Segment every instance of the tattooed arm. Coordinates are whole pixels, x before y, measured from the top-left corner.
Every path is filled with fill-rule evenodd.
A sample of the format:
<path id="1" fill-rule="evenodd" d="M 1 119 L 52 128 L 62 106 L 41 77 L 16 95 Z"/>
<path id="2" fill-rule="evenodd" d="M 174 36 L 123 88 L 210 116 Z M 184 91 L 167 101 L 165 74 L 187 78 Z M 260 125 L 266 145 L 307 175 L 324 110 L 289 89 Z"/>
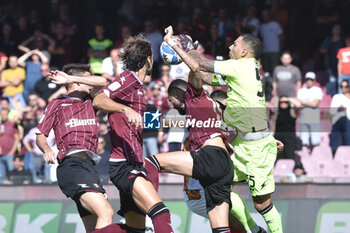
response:
<path id="1" fill-rule="evenodd" d="M 214 64 L 215 60 L 210 60 L 206 58 L 202 55 L 195 51 L 191 51 L 190 53 L 189 51 L 189 55 L 197 61 L 199 65 L 199 69 L 202 71 L 214 73 Z"/>

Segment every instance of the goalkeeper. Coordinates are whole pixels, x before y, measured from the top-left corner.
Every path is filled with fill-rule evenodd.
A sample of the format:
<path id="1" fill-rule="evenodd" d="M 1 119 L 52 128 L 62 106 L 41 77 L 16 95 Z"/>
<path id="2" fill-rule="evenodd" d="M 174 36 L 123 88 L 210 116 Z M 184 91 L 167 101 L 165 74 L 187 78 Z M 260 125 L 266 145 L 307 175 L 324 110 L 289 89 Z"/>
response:
<path id="1" fill-rule="evenodd" d="M 185 36 L 179 36 L 174 38 L 168 42 L 178 53 L 182 58 L 189 55 L 195 59 L 199 64 L 202 75 L 202 80 L 210 85 L 222 85 L 228 87 L 227 107 L 224 113 L 224 119 L 227 125 L 237 129 L 238 135 L 233 142 L 234 150 L 234 154 L 233 161 L 235 166 L 234 173 L 234 182 L 246 180 L 249 186 L 255 208 L 263 217 L 271 233 L 283 233 L 281 218 L 277 210 L 271 201 L 271 194 L 275 189 L 273 170 L 277 154 L 277 146 L 275 140 L 269 131 L 267 123 L 266 105 L 262 88 L 262 84 L 258 69 L 258 64 L 256 59 L 260 56 L 262 44 L 259 39 L 249 34 L 243 34 L 237 38 L 230 47 L 229 60 L 221 61 L 208 60 L 195 51 L 195 46 L 191 39 Z M 244 214 L 246 210 L 241 208 L 236 208 L 233 202 L 233 207 L 230 212 L 240 220 Z M 165 29 L 166 34 L 174 32 L 171 26 Z M 181 52 L 179 41 L 181 46 L 188 54 Z"/>

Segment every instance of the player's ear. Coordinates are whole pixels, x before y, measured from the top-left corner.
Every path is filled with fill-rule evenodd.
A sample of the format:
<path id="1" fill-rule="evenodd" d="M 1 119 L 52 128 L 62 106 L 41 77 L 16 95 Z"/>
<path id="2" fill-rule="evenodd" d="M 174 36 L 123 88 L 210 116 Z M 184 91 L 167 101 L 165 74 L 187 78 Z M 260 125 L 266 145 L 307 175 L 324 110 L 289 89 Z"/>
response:
<path id="1" fill-rule="evenodd" d="M 248 53 L 248 50 L 244 48 L 243 48 L 241 52 L 241 57 L 246 57 Z"/>

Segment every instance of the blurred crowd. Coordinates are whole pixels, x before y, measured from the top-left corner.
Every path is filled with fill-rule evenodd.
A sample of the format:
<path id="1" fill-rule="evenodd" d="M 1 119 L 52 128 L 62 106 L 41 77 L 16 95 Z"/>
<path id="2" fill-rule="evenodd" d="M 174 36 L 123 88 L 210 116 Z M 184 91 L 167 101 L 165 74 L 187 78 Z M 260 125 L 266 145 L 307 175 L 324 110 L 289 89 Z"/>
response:
<path id="1" fill-rule="evenodd" d="M 189 68 L 183 63 L 176 65 L 163 64 L 159 54 L 159 47 L 163 40 L 163 28 L 172 24 L 176 34 L 188 34 L 200 43 L 197 50 L 209 59 L 228 59 L 228 48 L 241 33 L 250 33 L 262 39 L 263 48 L 259 71 L 262 78 L 266 100 L 269 109 L 270 127 L 275 137 L 285 143 L 285 150 L 277 158 L 294 160 L 300 168 L 304 156 L 311 156 L 314 148 L 324 146 L 335 156 L 338 146 L 350 145 L 350 93 L 349 88 L 350 70 L 350 30 L 346 26 L 349 16 L 350 0 L 317 0 L 313 1 L 277 0 L 223 0 L 219 1 L 209 0 L 156 0 L 82 1 L 36 0 L 30 1 L 17 0 L 0 4 L 0 83 L 1 97 L 0 160 L 0 183 L 7 184 L 49 183 L 55 182 L 55 165 L 45 165 L 40 149 L 36 146 L 36 127 L 48 102 L 52 99 L 66 93 L 65 88 L 50 82 L 48 71 L 60 69 L 67 63 L 89 63 L 94 74 L 103 76 L 110 81 L 123 71 L 123 65 L 119 58 L 122 44 L 129 36 L 141 33 L 151 41 L 154 54 L 154 67 L 152 76 L 145 80 L 144 88 L 148 111 L 160 111 L 164 117 L 175 112 L 167 98 L 167 88 L 173 79 L 188 79 Z M 161 130 L 144 130 L 144 155 L 180 150 L 185 132 L 180 127 Z M 108 158 L 111 146 L 108 134 L 108 121 L 105 113 L 98 112 L 99 130 L 98 152 L 104 158 L 99 166 L 102 179 L 108 182 Z M 204 87 L 209 94 L 220 88 Z M 55 148 L 55 137 L 51 135 L 51 145 Z"/>

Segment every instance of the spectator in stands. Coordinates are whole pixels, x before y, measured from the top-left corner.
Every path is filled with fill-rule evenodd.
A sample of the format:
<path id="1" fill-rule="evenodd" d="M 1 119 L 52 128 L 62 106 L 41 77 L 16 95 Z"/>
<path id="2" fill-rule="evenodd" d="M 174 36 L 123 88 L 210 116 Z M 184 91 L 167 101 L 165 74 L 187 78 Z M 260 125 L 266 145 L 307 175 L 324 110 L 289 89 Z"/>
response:
<path id="1" fill-rule="evenodd" d="M 149 155 L 153 155 L 159 153 L 158 144 L 158 129 L 144 129 L 143 132 L 142 136 L 143 138 L 143 156 L 145 157 Z M 156 112 L 157 110 L 156 106 L 150 103 L 147 103 L 146 110 L 148 112 Z"/>
<path id="2" fill-rule="evenodd" d="M 2 51 L 9 56 L 9 55 L 13 54 L 17 54 L 16 42 L 14 38 L 13 31 L 11 24 L 7 22 L 6 22 L 2 24 L 2 31 L 0 39 L 0 50 Z"/>
<path id="3" fill-rule="evenodd" d="M 225 46 L 225 39 L 219 36 L 219 31 L 218 24 L 212 23 L 210 27 L 210 36 L 208 39 L 203 42 L 203 45 L 208 54 L 212 56 L 212 57 L 223 56 L 225 53 L 227 49 Z"/>
<path id="4" fill-rule="evenodd" d="M 13 158 L 13 161 L 12 161 L 14 169 L 8 172 L 8 180 L 6 180 L 5 179 L 4 184 L 23 185 L 31 184 L 32 182 L 32 177 L 31 173 L 27 170 L 24 169 L 24 165 L 23 156 L 19 155 L 15 155 Z"/>
<path id="5" fill-rule="evenodd" d="M 2 108 L 0 111 L 1 120 L 0 129 L 0 184 L 2 184 L 7 176 L 9 171 L 13 170 L 13 164 L 12 162 L 14 154 L 16 153 L 18 144 L 20 140 L 19 134 L 16 123 L 8 119 L 9 109 L 7 108 Z"/>
<path id="6" fill-rule="evenodd" d="M 337 66 L 338 62 L 337 58 L 339 55 L 338 50 L 344 47 L 344 42 L 341 36 L 341 28 L 339 24 L 334 24 L 332 30 L 332 34 L 324 39 L 321 45 L 320 52 L 325 55 L 324 56 L 324 67 L 327 71 L 329 76 L 330 76 L 331 80 L 337 78 L 338 72 Z M 341 82 L 336 82 L 339 83 Z"/>
<path id="7" fill-rule="evenodd" d="M 27 19 L 24 15 L 20 16 L 19 15 L 17 22 L 17 26 L 15 34 L 16 40 L 17 42 L 21 42 L 30 37 L 32 33 L 32 28 L 29 27 Z"/>
<path id="8" fill-rule="evenodd" d="M 339 85 L 343 80 L 348 80 L 346 81 L 350 82 L 350 34 L 348 34 L 345 39 L 346 47 L 344 48 L 339 49 L 337 56 L 338 62 L 338 73 L 337 71 L 338 77 L 338 81 Z M 342 93 L 342 89 L 339 89 L 339 93 Z"/>
<path id="9" fill-rule="evenodd" d="M 161 83 L 159 82 L 155 82 L 152 87 L 151 90 L 152 92 L 150 97 L 149 95 L 149 98 L 148 103 L 155 106 L 157 111 L 157 109 L 163 114 L 164 114 L 169 110 L 171 105 L 169 101 L 168 100 L 167 96 L 162 95 L 161 92 Z"/>
<path id="10" fill-rule="evenodd" d="M 4 53 L 0 51 L 0 72 L 6 68 L 6 63 L 7 65 L 8 58 L 5 53 Z"/>
<path id="11" fill-rule="evenodd" d="M 234 29 L 234 25 L 232 20 L 229 18 L 227 13 L 227 9 L 223 7 L 221 7 L 218 11 L 218 18 L 214 19 L 213 22 L 214 23 L 218 26 L 218 34 L 220 38 L 224 38 L 229 35 L 230 31 L 231 31 Z"/>
<path id="12" fill-rule="evenodd" d="M 115 42 L 114 47 L 115 48 L 121 48 L 123 43 L 132 35 L 132 29 L 130 25 L 124 24 L 126 25 L 122 25 L 120 29 L 120 38 Z"/>
<path id="13" fill-rule="evenodd" d="M 340 84 L 340 88 L 342 92 L 341 94 L 337 94 L 333 96 L 330 108 L 330 113 L 332 116 L 332 131 L 330 135 L 330 146 L 334 155 L 338 147 L 342 145 L 350 145 L 350 99 L 349 80 L 343 80 Z"/>
<path id="14" fill-rule="evenodd" d="M 103 60 L 102 65 L 102 69 L 103 73 L 102 76 L 106 78 L 110 82 L 114 80 L 118 75 L 124 71 L 123 68 L 123 64 L 119 57 L 120 52 L 120 48 L 113 48 L 110 52 L 110 56 L 104 59 Z"/>
<path id="15" fill-rule="evenodd" d="M 316 76 L 314 72 L 307 72 L 305 76 L 305 87 L 301 88 L 297 93 L 297 97 L 302 103 L 302 108 L 300 116 L 300 135 L 302 142 L 303 146 L 309 147 L 312 152 L 313 147 L 319 145 L 321 141 L 320 115 L 319 103 L 323 97 L 322 89 L 316 86 L 315 87 L 315 82 Z M 311 144 L 310 140 L 311 138 Z"/>
<path id="16" fill-rule="evenodd" d="M 50 37 L 42 32 L 42 30 L 41 26 L 39 26 L 34 30 L 34 34 L 30 37 L 21 43 L 18 47 L 19 50 L 26 53 L 30 51 L 30 50 L 34 50 L 36 49 L 42 52 L 47 58 L 50 62 L 51 56 L 49 52 L 50 48 L 54 45 L 54 40 Z"/>
<path id="17" fill-rule="evenodd" d="M 258 36 L 259 31 L 260 27 L 260 22 L 258 18 L 256 16 L 256 7 L 253 5 L 251 5 L 247 10 L 247 14 L 243 19 L 243 27 L 247 29 L 251 35 Z"/>
<path id="18" fill-rule="evenodd" d="M 108 151 L 105 150 L 106 143 L 104 138 L 103 137 L 99 137 L 98 139 L 97 154 L 101 156 L 101 161 L 95 166 L 97 170 L 98 170 L 100 175 L 100 179 L 103 184 L 107 184 L 109 180 L 109 164 L 110 154 L 110 150 Z"/>
<path id="19" fill-rule="evenodd" d="M 153 19 L 148 19 L 144 21 L 143 35 L 151 42 L 151 46 L 153 51 L 153 58 L 154 62 L 153 67 L 153 74 L 155 78 L 158 78 L 159 74 L 159 64 L 160 60 L 159 59 L 160 57 L 158 52 L 161 44 L 163 41 L 163 35 L 157 28 Z"/>
<path id="20" fill-rule="evenodd" d="M 275 119 L 274 130 L 275 131 L 274 136 L 276 139 L 281 141 L 284 145 L 284 149 L 277 157 L 277 159 L 295 159 L 295 153 L 297 141 L 296 130 L 296 119 L 298 115 L 298 110 L 301 106 L 301 102 L 296 98 L 290 97 L 286 97 L 282 96 L 279 100 L 278 106 L 278 110 L 276 114 L 273 118 Z"/>
<path id="21" fill-rule="evenodd" d="M 167 113 L 164 118 L 165 120 L 166 127 L 169 127 L 167 142 L 169 146 L 169 152 L 180 151 L 182 148 L 182 143 L 184 140 L 185 132 L 185 128 L 170 126 L 169 121 L 176 122 L 185 122 L 186 120 L 185 116 L 180 114 L 177 109 L 173 108 L 171 108 Z"/>
<path id="22" fill-rule="evenodd" d="M 276 66 L 273 72 L 273 89 L 272 93 L 274 97 L 279 97 L 283 96 L 290 97 L 296 97 L 296 94 L 301 87 L 301 74 L 300 69 L 292 64 L 293 59 L 290 53 L 291 52 L 285 51 L 282 55 L 280 60 L 281 60 L 282 65 Z"/>
<path id="23" fill-rule="evenodd" d="M 47 104 L 48 104 L 50 96 L 51 96 L 60 89 L 61 86 L 56 84 L 51 81 L 49 76 L 50 68 L 48 64 L 42 64 L 40 68 L 41 75 L 41 79 L 38 81 L 37 82 L 34 87 L 34 92 L 39 96 L 41 100 L 39 101 L 43 102 L 43 101 Z"/>
<path id="24" fill-rule="evenodd" d="M 101 24 L 96 24 L 94 28 L 95 28 L 95 37 L 90 39 L 88 42 L 89 47 L 88 50 L 89 63 L 94 74 L 101 74 L 103 73 L 102 68 L 102 63 L 103 59 L 107 57 L 111 48 L 112 48 L 113 42 L 109 39 L 105 37 L 105 30 L 103 25 Z"/>
<path id="25" fill-rule="evenodd" d="M 19 100 L 21 104 L 22 107 L 25 107 L 25 101 L 23 95 L 23 85 L 24 81 L 26 78 L 25 70 L 21 67 L 18 66 L 18 57 L 14 55 L 10 56 L 8 62 L 9 68 L 4 70 L 1 74 L 1 78 L 0 83 L 1 87 L 4 87 L 3 94 L 4 97 L 8 97 L 10 101 L 10 105 L 11 109 L 14 107 L 13 103 L 13 99 L 15 98 Z"/>
<path id="26" fill-rule="evenodd" d="M 71 50 L 73 49 L 72 41 L 71 37 L 66 35 L 68 30 L 65 26 L 63 22 L 59 21 L 57 23 L 53 24 L 52 29 L 54 40 L 53 38 L 52 44 L 49 48 L 49 52 L 51 53 L 51 63 L 50 61 L 51 66 L 56 68 L 57 69 L 61 69 L 64 65 L 69 63 L 72 58 L 72 54 Z"/>
<path id="27" fill-rule="evenodd" d="M 283 183 L 302 183 L 311 182 L 313 181 L 311 177 L 307 177 L 306 172 L 301 162 L 296 162 L 292 173 L 287 174 L 287 176 L 282 178 L 281 181 Z"/>
<path id="28" fill-rule="evenodd" d="M 18 64 L 23 67 L 26 68 L 26 78 L 24 82 L 24 88 L 23 95 L 26 102 L 28 102 L 28 98 L 29 94 L 33 92 L 34 90 L 35 85 L 41 78 L 40 68 L 43 63 L 48 63 L 48 59 L 47 58 L 41 51 L 37 50 L 32 50 L 22 55 L 18 60 Z M 31 60 L 27 59 L 31 58 Z"/>
<path id="29" fill-rule="evenodd" d="M 268 102 L 270 102 L 273 96 L 273 82 L 271 74 L 269 72 L 265 72 L 262 65 L 261 60 L 258 60 L 259 68 L 259 73 L 261 77 L 261 80 L 263 85 L 263 89 L 265 97 L 265 101 Z"/>
<path id="30" fill-rule="evenodd" d="M 99 127 L 98 132 L 99 137 L 103 138 L 104 144 L 104 150 L 110 152 L 112 150 L 112 146 L 109 134 L 109 128 L 107 119 L 105 120 L 104 120 L 100 117 L 99 123 Z"/>
<path id="31" fill-rule="evenodd" d="M 25 167 L 32 175 L 34 183 L 52 183 L 51 176 L 51 167 L 55 165 L 45 163 L 44 157 L 42 151 L 38 147 L 36 143 L 36 134 L 38 130 L 37 127 L 33 127 L 25 136 L 22 141 L 26 151 L 24 159 L 24 163 Z M 52 148 L 54 148 L 56 144 L 55 141 L 55 136 L 53 130 L 51 130 L 47 139 L 48 145 Z"/>
<path id="32" fill-rule="evenodd" d="M 264 10 L 262 13 L 263 18 L 263 22 L 260 28 L 260 35 L 262 39 L 263 44 L 262 55 L 262 61 L 264 69 L 271 74 L 273 70 L 278 64 L 280 48 L 280 44 L 282 39 L 283 33 L 282 29 L 278 22 L 271 20 L 271 15 L 269 10 Z"/>
<path id="33" fill-rule="evenodd" d="M 168 87 L 173 80 L 170 76 L 170 65 L 166 64 L 163 64 L 162 63 L 160 71 L 161 70 L 160 78 L 152 82 L 151 83 L 149 86 L 153 86 L 155 84 L 153 83 L 158 83 L 161 87 L 161 92 L 160 94 L 167 97 L 167 91 Z M 148 101 L 147 99 L 146 101 Z"/>

